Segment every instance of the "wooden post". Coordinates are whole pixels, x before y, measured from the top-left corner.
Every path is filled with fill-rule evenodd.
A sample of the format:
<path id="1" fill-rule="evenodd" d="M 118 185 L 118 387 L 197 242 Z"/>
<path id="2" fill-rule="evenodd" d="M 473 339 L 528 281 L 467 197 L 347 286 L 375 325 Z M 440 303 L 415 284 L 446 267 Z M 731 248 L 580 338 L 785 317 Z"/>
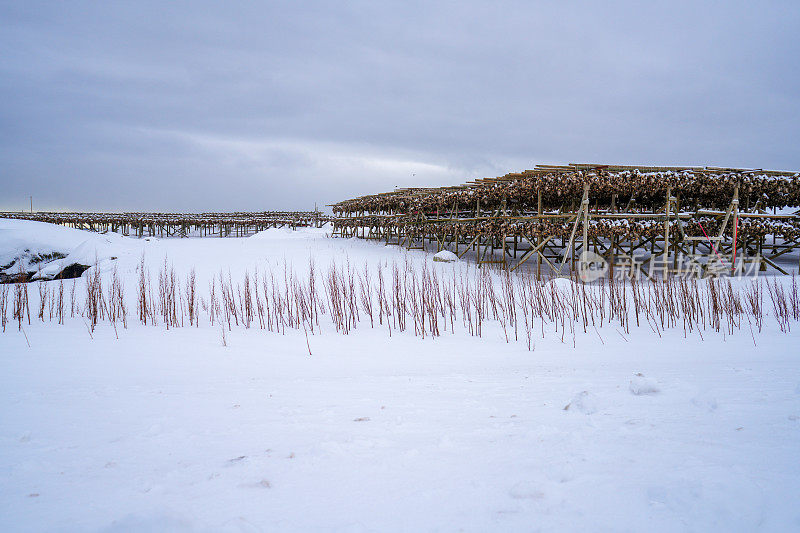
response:
<path id="1" fill-rule="evenodd" d="M 586 262 L 588 251 L 588 236 L 589 216 L 588 183 L 584 187 L 584 200 L 582 204 L 583 214 L 583 245 L 582 254 L 585 258 L 581 263 L 581 268 L 586 269 Z"/>
<path id="2" fill-rule="evenodd" d="M 739 186 L 737 185 L 734 192 L 733 207 L 734 218 L 733 223 L 734 229 L 732 233 L 733 238 L 732 249 L 732 269 L 735 265 L 736 257 L 735 259 L 736 242 L 738 230 L 739 201 L 738 196 Z"/>
<path id="3" fill-rule="evenodd" d="M 575 220 L 571 234 L 561 262 L 559 266 L 558 274 L 560 275 L 567 258 L 567 251 L 569 251 L 572 258 L 572 264 L 574 269 L 574 240 L 578 225 L 585 212 L 584 209 L 579 209 L 575 217 Z M 584 184 L 583 198 L 581 204 L 583 206 L 588 206 L 589 200 L 588 201 L 589 184 Z"/>
<path id="4" fill-rule="evenodd" d="M 537 222 L 541 227 L 542 203 L 541 190 L 540 187 L 537 191 L 537 213 L 538 217 Z M 542 250 L 540 249 L 537 255 L 537 281 L 541 281 Z M 541 248 L 542 244 L 541 230 L 537 238 L 537 247 Z"/>
<path id="5" fill-rule="evenodd" d="M 668 264 L 669 250 L 670 216 L 671 194 L 671 186 L 668 186 L 667 191 L 667 200 L 665 208 L 664 236 L 665 240 L 664 243 L 663 260 L 664 268 L 666 269 Z M 664 272 L 664 277 L 667 278 L 667 272 Z"/>

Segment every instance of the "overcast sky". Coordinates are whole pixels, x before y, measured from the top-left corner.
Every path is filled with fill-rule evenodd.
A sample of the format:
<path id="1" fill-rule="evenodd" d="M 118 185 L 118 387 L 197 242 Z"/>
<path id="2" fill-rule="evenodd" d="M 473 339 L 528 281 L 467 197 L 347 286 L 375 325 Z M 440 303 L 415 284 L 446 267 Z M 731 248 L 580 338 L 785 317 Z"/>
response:
<path id="1" fill-rule="evenodd" d="M 590 2 L 268 2 L 173 2 L 142 0 L 131 2 L 38 2 L 26 0 L 0 3 L 0 209 L 28 209 L 28 195 L 33 195 L 34 209 L 196 211 L 304 209 L 399 186 L 456 184 L 471 179 L 531 168 L 537 163 L 595 162 L 637 164 L 702 164 L 800 170 L 800 2 Z"/>

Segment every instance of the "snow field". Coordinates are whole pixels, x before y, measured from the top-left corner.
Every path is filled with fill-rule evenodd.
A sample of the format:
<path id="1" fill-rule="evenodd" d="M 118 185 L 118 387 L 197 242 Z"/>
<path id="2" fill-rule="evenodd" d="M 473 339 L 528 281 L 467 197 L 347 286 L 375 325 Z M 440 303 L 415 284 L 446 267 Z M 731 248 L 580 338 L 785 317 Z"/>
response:
<path id="1" fill-rule="evenodd" d="M 761 333 L 752 315 L 728 329 L 722 312 L 719 332 L 711 325 L 684 332 L 681 320 L 663 329 L 657 310 L 637 328 L 628 291 L 628 328 L 617 319 L 586 327 L 566 315 L 535 330 L 530 352 L 521 325 L 519 342 L 507 342 L 500 318 L 485 317 L 480 338 L 458 316 L 454 333 L 415 335 L 412 317 L 404 332 L 370 323 L 364 314 L 347 336 L 338 333 L 327 311 L 314 333 L 287 326 L 282 332 L 232 326 L 223 345 L 219 328 L 203 313 L 198 327 L 166 328 L 160 315 L 156 326 L 141 325 L 136 314 L 136 290 L 142 251 L 155 286 L 165 257 L 184 289 L 187 275 L 194 269 L 199 293 L 208 299 L 208 282 L 230 272 L 234 285 L 256 270 L 283 275 L 284 261 L 305 281 L 311 256 L 319 272 L 321 301 L 328 302 L 322 281 L 334 259 L 339 268 L 405 267 L 468 275 L 473 288 L 481 278 L 464 264 L 428 263 L 428 256 L 355 240 L 326 239 L 323 232 L 275 231 L 247 239 L 124 240 L 97 259 L 106 288 L 115 268 L 126 292 L 128 328 L 101 318 L 93 331 L 85 316 L 39 321 L 36 283 L 28 286 L 33 316 L 23 335 L 11 321 L 0 338 L 0 402 L 0 530 L 79 531 L 459 530 L 472 531 L 654 530 L 788 530 L 800 524 L 795 502 L 800 484 L 796 452 L 800 443 L 800 370 L 795 319 L 783 333 L 766 288 Z M 566 300 L 574 287 L 567 279 L 551 283 Z M 76 282 L 81 304 L 94 268 Z M 493 288 L 500 299 L 504 280 L 492 273 Z M 780 280 L 789 295 L 792 282 Z"/>

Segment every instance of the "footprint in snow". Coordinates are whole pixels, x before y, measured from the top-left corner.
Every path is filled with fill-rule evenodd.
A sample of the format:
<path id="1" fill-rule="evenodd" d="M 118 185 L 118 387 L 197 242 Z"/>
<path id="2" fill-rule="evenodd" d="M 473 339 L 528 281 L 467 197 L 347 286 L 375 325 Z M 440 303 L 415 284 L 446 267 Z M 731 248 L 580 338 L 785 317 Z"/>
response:
<path id="1" fill-rule="evenodd" d="M 715 411 L 718 407 L 718 401 L 713 397 L 707 394 L 700 394 L 691 399 L 691 403 L 697 407 L 703 409 L 705 409 L 711 412 Z"/>
<path id="2" fill-rule="evenodd" d="M 143 434 L 146 436 L 151 437 L 159 435 L 163 430 L 162 426 L 159 424 L 154 424 L 150 426 L 150 428 Z"/>
<path id="3" fill-rule="evenodd" d="M 246 459 L 248 457 L 243 455 L 243 456 L 236 457 L 228 460 L 226 466 L 231 466 L 236 464 Z"/>
<path id="4" fill-rule="evenodd" d="M 633 418 L 635 419 L 630 419 L 625 422 L 625 426 L 637 427 L 642 425 L 646 422 L 642 419 L 640 418 Z"/>
<path id="5" fill-rule="evenodd" d="M 582 391 L 574 396 L 572 400 L 562 409 L 566 411 L 577 411 L 587 415 L 594 414 L 597 410 L 596 402 L 593 395 L 587 391 Z"/>
<path id="6" fill-rule="evenodd" d="M 529 482 L 521 482 L 516 484 L 509 490 L 509 494 L 512 498 L 517 499 L 539 500 L 544 499 L 545 495 L 537 486 Z"/>
<path id="7" fill-rule="evenodd" d="M 262 479 L 262 480 L 256 483 L 242 484 L 239 485 L 240 488 L 271 488 L 271 484 L 268 480 L 264 479 Z"/>

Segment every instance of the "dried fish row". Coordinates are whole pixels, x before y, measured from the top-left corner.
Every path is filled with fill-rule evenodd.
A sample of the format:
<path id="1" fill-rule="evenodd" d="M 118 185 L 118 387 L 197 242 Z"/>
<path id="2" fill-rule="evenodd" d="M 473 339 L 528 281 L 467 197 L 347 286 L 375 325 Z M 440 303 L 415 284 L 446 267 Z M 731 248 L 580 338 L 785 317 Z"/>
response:
<path id="1" fill-rule="evenodd" d="M 569 239 L 575 223 L 564 220 L 547 219 L 535 220 L 520 220 L 497 218 L 485 220 L 463 221 L 456 220 L 430 223 L 401 219 L 386 222 L 384 227 L 400 230 L 404 232 L 429 235 L 442 234 L 479 235 L 500 238 L 504 236 L 525 236 L 530 238 L 549 237 Z M 592 238 L 613 239 L 630 241 L 664 237 L 664 221 L 655 219 L 613 219 L 591 218 L 587 230 L 588 236 Z M 738 225 L 728 224 L 723 234 L 729 241 L 735 233 L 739 244 L 751 239 L 761 239 L 768 234 L 787 241 L 797 241 L 800 237 L 800 220 L 751 219 L 743 218 L 738 220 Z M 674 220 L 670 221 L 670 231 L 676 240 L 681 241 L 680 235 L 695 237 L 716 236 L 722 223 L 718 218 L 701 216 L 679 223 Z M 346 227 L 361 227 L 368 224 L 359 224 L 356 218 L 341 224 Z M 583 222 L 576 227 L 579 235 L 583 229 Z"/>
<path id="2" fill-rule="evenodd" d="M 778 208 L 800 206 L 800 174 L 777 175 L 746 171 L 717 172 L 692 170 L 655 172 L 641 172 L 637 170 L 609 171 L 600 169 L 595 171 L 567 171 L 527 173 L 508 175 L 494 180 L 460 187 L 447 187 L 436 189 L 415 189 L 362 197 L 344 201 L 332 206 L 335 214 L 367 212 L 433 213 L 474 206 L 489 210 L 503 208 L 520 212 L 527 212 L 537 209 L 540 195 L 543 209 L 568 209 L 581 201 L 585 184 L 590 185 L 591 204 L 599 207 L 624 206 L 633 211 L 651 210 L 664 205 L 668 189 L 681 205 L 694 208 L 721 209 L 728 206 L 737 187 L 741 204 L 745 208 Z"/>
<path id="3" fill-rule="evenodd" d="M 36 212 L 32 213 L 14 212 L 0 212 L 0 218 L 31 220 L 61 224 L 133 224 L 159 224 L 186 225 L 209 224 L 230 224 L 281 223 L 285 224 L 302 223 L 314 220 L 321 221 L 327 221 L 331 217 L 313 212 L 254 212 L 208 213 L 191 214 L 183 213 L 93 213 L 71 212 Z"/>

